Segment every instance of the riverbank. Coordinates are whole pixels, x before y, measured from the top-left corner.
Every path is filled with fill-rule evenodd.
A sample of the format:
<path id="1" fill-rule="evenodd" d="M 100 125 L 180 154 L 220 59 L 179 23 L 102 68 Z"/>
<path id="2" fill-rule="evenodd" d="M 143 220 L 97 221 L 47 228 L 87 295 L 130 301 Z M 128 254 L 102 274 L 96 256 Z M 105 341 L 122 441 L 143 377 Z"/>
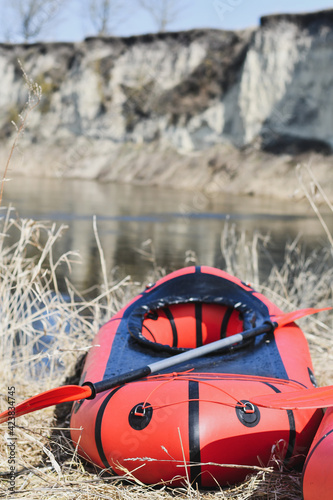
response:
<path id="1" fill-rule="evenodd" d="M 16 150 L 11 162 L 11 169 L 7 177 L 51 178 L 96 180 L 104 185 L 108 183 L 129 184 L 140 186 L 155 186 L 161 188 L 201 193 L 208 199 L 224 194 L 239 196 L 250 196 L 279 200 L 298 201 L 305 197 L 300 185 L 300 166 L 306 183 L 311 180 L 306 170 L 309 166 L 318 184 L 324 186 L 327 198 L 333 202 L 333 156 L 316 153 L 305 153 L 297 155 L 285 154 L 276 155 L 252 148 L 238 149 L 230 145 L 217 145 L 207 150 L 188 154 L 181 154 L 173 149 L 160 150 L 157 145 L 142 145 L 126 144 L 119 150 L 113 152 L 107 151 L 107 145 L 101 149 L 100 144 L 91 143 L 81 159 L 77 158 L 70 168 L 65 168 L 69 145 L 65 142 L 57 148 L 29 145 L 29 155 L 22 153 L 22 147 Z M 7 150 L 2 149 L 0 153 L 0 164 L 5 165 Z M 100 168 L 107 161 L 111 162 L 109 166 Z"/>

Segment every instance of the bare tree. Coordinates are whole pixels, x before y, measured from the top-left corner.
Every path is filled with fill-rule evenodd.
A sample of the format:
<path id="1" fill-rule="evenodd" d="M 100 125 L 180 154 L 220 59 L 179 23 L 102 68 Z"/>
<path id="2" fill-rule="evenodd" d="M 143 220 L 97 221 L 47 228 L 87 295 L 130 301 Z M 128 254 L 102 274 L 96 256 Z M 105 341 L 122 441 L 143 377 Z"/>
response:
<path id="1" fill-rule="evenodd" d="M 65 0 L 12 0 L 9 4 L 15 18 L 15 27 L 18 29 L 16 34 L 26 42 L 31 41 L 41 34 L 44 29 L 49 23 L 53 22 Z"/>
<path id="2" fill-rule="evenodd" d="M 89 8 L 89 13 L 91 22 L 99 36 L 105 36 L 110 34 L 114 31 L 115 27 L 125 19 L 124 11 L 124 1 L 118 0 L 89 0 L 88 6 Z"/>
<path id="3" fill-rule="evenodd" d="M 138 0 L 139 5 L 149 13 L 152 17 L 157 27 L 158 32 L 162 32 L 179 17 L 180 12 L 187 6 L 180 4 L 184 3 L 180 0 Z"/>

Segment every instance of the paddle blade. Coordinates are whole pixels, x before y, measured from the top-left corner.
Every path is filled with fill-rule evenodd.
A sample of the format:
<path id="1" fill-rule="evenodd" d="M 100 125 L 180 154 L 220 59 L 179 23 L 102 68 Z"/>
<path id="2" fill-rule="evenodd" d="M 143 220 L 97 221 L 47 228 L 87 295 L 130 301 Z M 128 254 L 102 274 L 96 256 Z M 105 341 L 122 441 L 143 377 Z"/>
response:
<path id="1" fill-rule="evenodd" d="M 0 424 L 5 422 L 14 417 L 18 417 L 27 414 L 31 412 L 61 403 L 74 401 L 86 398 L 92 395 L 92 389 L 88 386 L 67 385 L 46 391 L 30 398 L 15 406 L 15 414 L 12 413 L 12 409 L 7 410 L 0 414 Z"/>
<path id="2" fill-rule="evenodd" d="M 323 311 L 332 309 L 332 307 L 327 307 L 323 308 L 306 308 L 279 315 L 273 316 L 271 316 L 271 320 L 276 323 L 277 323 L 278 327 L 280 327 L 293 322 L 303 317 L 317 313 Z"/>
<path id="3" fill-rule="evenodd" d="M 255 396 L 251 397 L 250 402 L 258 406 L 275 409 L 288 410 L 322 408 L 333 407 L 333 386 L 325 386 L 327 387 L 322 387 L 307 389 L 303 389 L 286 393 L 278 393 Z"/>

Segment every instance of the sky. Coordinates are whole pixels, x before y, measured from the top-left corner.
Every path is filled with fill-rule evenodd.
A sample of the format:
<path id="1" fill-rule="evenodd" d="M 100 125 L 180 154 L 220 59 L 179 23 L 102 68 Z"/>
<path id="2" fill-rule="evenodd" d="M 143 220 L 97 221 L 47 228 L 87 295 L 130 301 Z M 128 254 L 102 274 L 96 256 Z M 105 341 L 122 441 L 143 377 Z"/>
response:
<path id="1" fill-rule="evenodd" d="M 171 31 L 185 30 L 196 28 L 212 28 L 232 30 L 241 29 L 258 25 L 261 15 L 290 12 L 307 12 L 333 8 L 333 2 L 316 0 L 277 0 L 273 1 L 261 0 L 179 0 L 180 5 L 184 3 L 184 7 L 176 21 L 170 27 Z M 114 34 L 120 36 L 128 36 L 156 31 L 155 25 L 150 15 L 141 9 L 137 8 L 135 0 L 126 1 L 129 6 L 123 19 L 114 30 Z M 77 5 L 73 5 L 70 13 L 57 28 L 57 39 L 70 41 L 82 39 L 86 36 L 94 34 L 91 25 L 78 13 Z"/>
<path id="2" fill-rule="evenodd" d="M 276 0 L 272 1 L 264 0 L 174 0 L 175 4 L 182 7 L 175 21 L 167 29 L 173 31 L 187 30 L 195 28 L 209 28 L 235 30 L 258 26 L 262 15 L 292 12 L 308 12 L 333 8 L 333 1 L 315 0 Z M 52 8 L 56 14 L 37 38 L 29 41 L 79 41 L 88 36 L 96 36 L 96 30 L 90 21 L 89 10 L 88 6 L 91 0 L 52 0 L 49 4 L 45 3 L 39 14 L 41 20 L 49 18 L 48 13 Z M 112 30 L 112 34 L 118 36 L 128 36 L 156 32 L 156 26 L 150 14 L 139 6 L 140 0 L 111 0 L 121 5 L 121 11 L 117 17 Z M 20 42 L 19 28 L 20 24 L 13 8 L 14 4 L 5 0 L 0 0 L 0 41 Z M 148 0 L 157 4 L 163 0 Z"/>

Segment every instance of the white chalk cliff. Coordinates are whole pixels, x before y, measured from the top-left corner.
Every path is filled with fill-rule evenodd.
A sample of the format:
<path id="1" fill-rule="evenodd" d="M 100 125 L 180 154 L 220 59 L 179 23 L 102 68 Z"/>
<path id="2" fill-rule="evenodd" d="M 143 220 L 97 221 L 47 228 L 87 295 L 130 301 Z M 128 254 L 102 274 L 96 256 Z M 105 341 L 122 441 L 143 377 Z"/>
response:
<path id="1" fill-rule="evenodd" d="M 333 131 L 333 10 L 302 15 L 278 15 L 262 18 L 259 28 L 236 32 L 213 30 L 198 30 L 121 38 L 90 38 L 78 43 L 38 43 L 30 45 L 0 44 L 1 91 L 0 96 L 0 159 L 3 166 L 15 133 L 11 120 L 19 121 L 18 115 L 27 100 L 27 92 L 17 60 L 21 61 L 27 75 L 41 86 L 43 93 L 42 101 L 29 117 L 28 124 L 14 157 L 12 168 L 16 173 L 40 176 L 59 176 L 155 184 L 172 187 L 253 193 L 291 195 L 296 187 L 295 165 L 300 160 L 305 161 L 311 156 L 320 182 L 324 179 L 332 164 Z"/>

